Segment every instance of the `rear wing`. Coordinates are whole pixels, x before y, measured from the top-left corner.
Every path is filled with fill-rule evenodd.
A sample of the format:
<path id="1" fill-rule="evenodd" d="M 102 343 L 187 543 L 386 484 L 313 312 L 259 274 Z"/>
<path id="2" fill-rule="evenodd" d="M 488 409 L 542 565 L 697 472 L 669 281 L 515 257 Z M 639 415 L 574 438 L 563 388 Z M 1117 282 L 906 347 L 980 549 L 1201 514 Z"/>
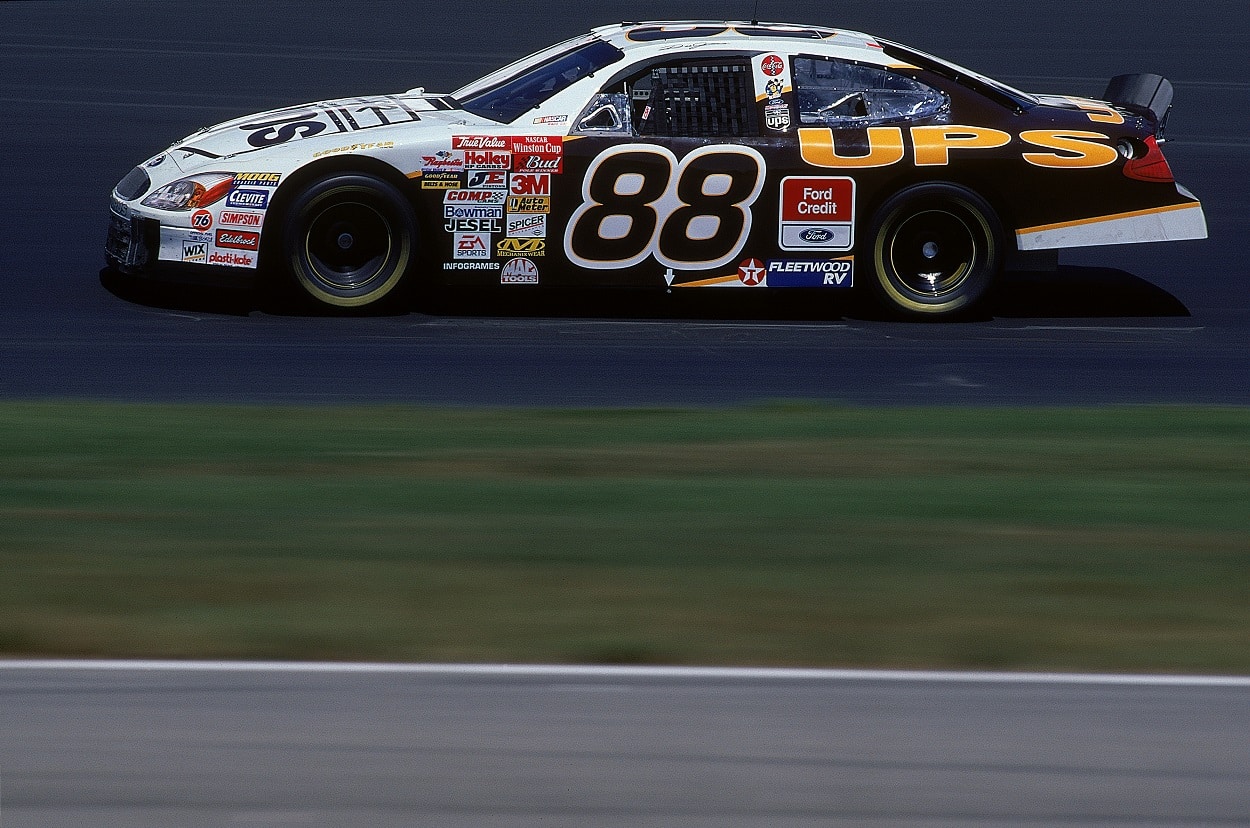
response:
<path id="1" fill-rule="evenodd" d="M 1173 99 L 1173 85 L 1165 78 L 1156 74 L 1126 74 L 1116 76 L 1111 79 L 1103 95 L 1103 99 L 1115 105 L 1142 115 L 1149 115 L 1157 122 L 1156 136 L 1162 138 Z"/>

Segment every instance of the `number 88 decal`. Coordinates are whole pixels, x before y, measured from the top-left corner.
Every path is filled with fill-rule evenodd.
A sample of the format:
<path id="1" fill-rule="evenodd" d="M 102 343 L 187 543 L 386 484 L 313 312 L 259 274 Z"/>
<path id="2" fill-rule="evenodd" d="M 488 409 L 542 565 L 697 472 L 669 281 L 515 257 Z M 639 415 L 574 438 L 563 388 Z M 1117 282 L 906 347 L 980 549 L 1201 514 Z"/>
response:
<path id="1" fill-rule="evenodd" d="M 739 257 L 751 228 L 751 206 L 762 192 L 765 163 L 758 151 L 744 146 L 715 146 L 696 149 L 679 162 L 667 148 L 632 143 L 603 151 L 591 162 L 582 185 L 582 205 L 572 214 L 564 238 L 566 256 L 576 265 L 593 269 L 615 269 L 633 266 L 652 256 L 665 267 L 687 270 L 703 270 L 723 266 Z"/>

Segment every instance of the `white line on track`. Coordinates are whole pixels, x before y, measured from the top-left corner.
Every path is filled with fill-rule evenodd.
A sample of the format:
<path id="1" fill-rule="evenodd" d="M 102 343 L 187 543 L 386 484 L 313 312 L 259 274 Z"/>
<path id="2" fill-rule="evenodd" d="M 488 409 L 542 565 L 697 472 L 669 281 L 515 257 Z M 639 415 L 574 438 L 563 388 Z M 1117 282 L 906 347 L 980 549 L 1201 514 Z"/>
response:
<path id="1" fill-rule="evenodd" d="M 1068 673 L 1058 672 L 994 672 L 854 669 L 567 665 L 307 662 L 249 661 L 16 659 L 0 661 L 0 671 L 66 671 L 204 673 L 299 673 L 376 675 L 385 674 L 478 677 L 747 680 L 786 681 L 956 683 L 1222 687 L 1250 688 L 1250 676 Z"/>

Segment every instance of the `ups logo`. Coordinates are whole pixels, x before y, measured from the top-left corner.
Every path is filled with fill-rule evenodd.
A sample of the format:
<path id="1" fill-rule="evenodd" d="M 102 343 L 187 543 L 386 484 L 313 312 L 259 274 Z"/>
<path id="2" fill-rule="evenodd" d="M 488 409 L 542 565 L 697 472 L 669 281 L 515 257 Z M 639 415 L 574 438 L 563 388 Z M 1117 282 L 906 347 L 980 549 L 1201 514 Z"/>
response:
<path id="1" fill-rule="evenodd" d="M 516 256 L 539 257 L 545 256 L 546 239 L 537 238 L 504 238 L 497 243 L 497 255 L 501 257 L 512 257 Z"/>

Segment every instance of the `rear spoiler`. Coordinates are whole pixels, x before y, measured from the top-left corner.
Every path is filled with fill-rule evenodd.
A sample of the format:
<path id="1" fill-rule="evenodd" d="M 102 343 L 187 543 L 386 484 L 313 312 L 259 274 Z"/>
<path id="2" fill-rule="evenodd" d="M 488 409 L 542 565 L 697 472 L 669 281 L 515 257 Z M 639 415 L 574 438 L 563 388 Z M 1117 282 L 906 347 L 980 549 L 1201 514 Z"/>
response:
<path id="1" fill-rule="evenodd" d="M 1111 78 L 1102 99 L 1115 105 L 1139 114 L 1151 116 L 1157 123 L 1157 136 L 1162 137 L 1173 99 L 1173 85 L 1165 78 L 1156 74 L 1124 74 Z"/>

